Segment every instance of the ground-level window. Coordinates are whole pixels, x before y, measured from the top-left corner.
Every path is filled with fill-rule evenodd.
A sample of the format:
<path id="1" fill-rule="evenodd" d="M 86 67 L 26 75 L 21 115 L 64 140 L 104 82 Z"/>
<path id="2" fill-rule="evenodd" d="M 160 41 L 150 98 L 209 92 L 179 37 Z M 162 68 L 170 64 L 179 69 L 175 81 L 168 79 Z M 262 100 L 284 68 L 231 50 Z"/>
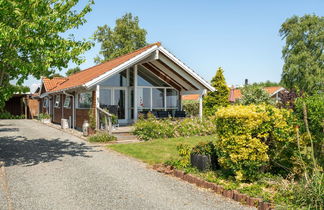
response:
<path id="1" fill-rule="evenodd" d="M 92 103 L 92 92 L 86 92 L 78 94 L 78 108 L 90 108 Z"/>
<path id="2" fill-rule="evenodd" d="M 71 108 L 71 97 L 70 96 L 66 96 L 64 103 L 64 108 Z"/>
<path id="3" fill-rule="evenodd" d="M 60 95 L 56 95 L 55 98 L 55 102 L 54 107 L 60 107 Z"/>

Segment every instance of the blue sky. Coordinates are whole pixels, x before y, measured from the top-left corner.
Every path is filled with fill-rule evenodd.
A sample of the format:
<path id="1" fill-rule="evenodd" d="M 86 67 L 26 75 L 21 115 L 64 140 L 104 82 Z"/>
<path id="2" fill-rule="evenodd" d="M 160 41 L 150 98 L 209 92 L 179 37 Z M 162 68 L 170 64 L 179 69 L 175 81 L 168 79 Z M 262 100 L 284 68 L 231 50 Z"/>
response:
<path id="1" fill-rule="evenodd" d="M 79 39 L 91 37 L 97 27 L 106 24 L 113 27 L 116 19 L 129 12 L 139 17 L 141 26 L 147 30 L 147 42 L 152 43 L 158 41 L 181 60 L 197 72 L 201 76 L 208 81 L 213 77 L 218 67 L 223 67 L 226 80 L 229 85 L 238 85 L 243 83 L 244 79 L 248 78 L 250 82 L 257 82 L 269 80 L 279 82 L 283 63 L 281 56 L 281 50 L 284 44 L 279 35 L 280 26 L 286 19 L 294 15 L 314 14 L 324 16 L 324 0 L 270 0 L 266 1 L 252 0 L 170 0 L 159 1 L 145 0 L 122 0 L 116 1 L 96 0 L 92 12 L 87 15 L 87 22 L 77 30 L 70 31 Z M 99 53 L 100 45 L 98 44 L 84 55 L 86 62 L 81 65 L 81 70 L 94 65 L 93 58 Z M 31 78 L 24 84 L 29 85 L 40 83 L 36 79 Z M 79 7 L 84 5 L 85 0 L 80 0 Z M 69 67 L 76 67 L 71 63 Z M 66 70 L 60 73 L 65 74 Z"/>

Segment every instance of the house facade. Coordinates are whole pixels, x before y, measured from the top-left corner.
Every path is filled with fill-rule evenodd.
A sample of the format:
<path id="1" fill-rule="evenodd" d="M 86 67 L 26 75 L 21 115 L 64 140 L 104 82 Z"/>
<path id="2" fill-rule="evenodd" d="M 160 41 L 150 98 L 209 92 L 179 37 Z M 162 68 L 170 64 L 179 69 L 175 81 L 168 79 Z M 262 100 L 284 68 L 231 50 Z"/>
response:
<path id="1" fill-rule="evenodd" d="M 183 95 L 198 94 L 200 102 L 200 116 L 202 116 L 202 97 L 209 91 L 214 91 L 213 87 L 177 58 L 168 51 L 159 43 L 154 43 L 138 50 L 84 70 L 65 78 L 58 77 L 51 79 L 43 78 L 41 86 L 39 90 L 40 100 L 40 108 L 41 112 L 50 114 L 53 123 L 61 123 L 61 119 L 67 119 L 71 127 L 80 129 L 84 121 L 89 119 L 89 110 L 93 108 L 97 122 L 97 128 L 99 125 L 98 118 L 100 109 L 105 109 L 117 116 L 119 124 L 130 124 L 137 120 L 140 113 L 153 112 L 168 112 L 171 116 L 177 111 L 182 110 L 182 106 L 181 99 Z"/>

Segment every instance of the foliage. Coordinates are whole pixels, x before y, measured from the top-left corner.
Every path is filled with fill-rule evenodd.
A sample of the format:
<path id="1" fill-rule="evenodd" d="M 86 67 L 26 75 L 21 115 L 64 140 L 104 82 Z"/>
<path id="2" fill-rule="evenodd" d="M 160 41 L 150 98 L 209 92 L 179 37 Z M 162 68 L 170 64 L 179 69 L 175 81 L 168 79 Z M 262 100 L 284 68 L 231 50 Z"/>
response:
<path id="1" fill-rule="evenodd" d="M 264 82 L 256 82 L 252 84 L 253 86 L 266 87 L 270 87 L 281 86 L 281 84 L 277 82 L 273 82 L 268 80 Z"/>
<path id="2" fill-rule="evenodd" d="M 41 113 L 38 115 L 38 119 L 42 120 L 43 119 L 50 119 L 51 117 L 49 114 L 45 113 Z"/>
<path id="3" fill-rule="evenodd" d="M 78 65 L 77 67 L 68 69 L 66 73 L 66 76 L 69 76 L 76 73 L 81 71 L 80 67 Z"/>
<path id="4" fill-rule="evenodd" d="M 192 149 L 191 153 L 194 154 L 208 155 L 212 155 L 216 154 L 216 151 L 214 143 L 211 141 L 209 142 L 200 142 L 194 147 Z"/>
<path id="5" fill-rule="evenodd" d="M 187 116 L 193 117 L 197 117 L 199 114 L 199 102 L 197 101 L 189 100 L 185 100 L 187 101 L 183 101 L 183 109 L 186 113 Z"/>
<path id="6" fill-rule="evenodd" d="M 186 144 L 179 144 L 177 147 L 178 155 L 179 153 L 180 158 L 177 165 L 183 168 L 185 168 L 189 166 L 190 164 L 190 159 L 191 149 L 190 145 Z"/>
<path id="7" fill-rule="evenodd" d="M 310 140 L 306 133 L 307 131 L 305 124 L 304 117 L 305 113 L 303 111 L 303 104 L 305 104 L 307 111 L 307 119 L 309 123 L 309 130 L 311 134 L 314 143 L 315 157 L 324 169 L 324 150 L 323 152 L 324 144 L 324 94 L 318 94 L 316 95 L 310 96 L 302 98 L 297 98 L 295 106 L 295 112 L 294 112 L 297 117 L 299 126 L 302 133 L 301 138 L 302 136 L 305 146 L 310 146 Z"/>
<path id="8" fill-rule="evenodd" d="M 48 76 L 56 71 L 66 67 L 70 60 L 80 64 L 83 60 L 79 56 L 91 47 L 91 43 L 84 41 L 76 41 L 73 36 L 69 36 L 69 38 L 65 38 L 61 35 L 72 29 L 77 28 L 86 22 L 85 15 L 92 10 L 90 6 L 94 1 L 89 1 L 87 5 L 78 12 L 72 9 L 77 5 L 78 0 L 51 0 L 36 1 L 32 0 L 20 1 L 17 0 L 13 1 L 0 0 L 0 32 L 1 36 L 0 41 L 0 96 L 0 107 L 4 106 L 4 102 L 9 99 L 14 92 L 9 81 L 16 80 L 18 87 L 31 75 L 39 79 L 42 76 Z"/>
<path id="9" fill-rule="evenodd" d="M 208 156 L 210 157 L 210 163 L 211 169 L 215 170 L 218 168 L 219 168 L 218 158 L 217 151 L 215 145 L 213 141 L 208 141 L 210 142 L 200 142 L 192 148 L 191 153 L 192 154 L 198 154 Z"/>
<path id="10" fill-rule="evenodd" d="M 145 29 L 140 28 L 139 23 L 139 19 L 137 16 L 133 17 L 132 13 L 126 13 L 124 16 L 116 20 L 116 24 L 113 29 L 106 25 L 99 26 L 97 30 L 94 34 L 94 39 L 100 43 L 101 43 L 101 50 L 100 55 L 104 56 L 102 60 L 99 56 L 95 58 L 95 63 L 100 63 L 115 58 L 133 51 L 143 47 L 147 45 L 146 38 L 147 33 Z"/>
<path id="11" fill-rule="evenodd" d="M 275 199 L 277 203 L 281 203 L 281 205 L 288 206 L 292 209 L 294 208 L 303 209 L 316 209 L 321 210 L 324 206 L 324 174 L 319 172 L 315 172 L 309 180 L 303 179 L 298 182 L 294 182 L 292 181 L 286 184 L 282 184 L 278 189 L 278 193 Z"/>
<path id="12" fill-rule="evenodd" d="M 52 79 L 56 77 L 56 78 L 59 77 L 64 77 L 62 75 L 58 73 L 53 73 L 55 74 L 51 74 L 51 75 L 47 77 L 51 79 Z"/>
<path id="13" fill-rule="evenodd" d="M 0 114 L 0 119 L 25 119 L 25 115 L 13 115 L 10 113 L 6 111 L 1 111 Z"/>
<path id="14" fill-rule="evenodd" d="M 115 141 L 117 138 L 114 136 L 107 134 L 109 133 L 103 132 L 97 132 L 97 133 L 93 135 L 88 137 L 89 142 L 106 142 Z"/>
<path id="15" fill-rule="evenodd" d="M 214 134 L 216 129 L 215 125 L 212 120 L 207 118 L 202 120 L 198 118 L 173 119 L 172 118 L 164 119 L 156 119 L 153 114 L 149 113 L 147 119 L 140 118 L 135 124 L 135 128 L 134 133 L 136 135 L 141 139 L 146 141 L 148 140 L 162 138 L 182 137 L 197 136 L 201 136 L 210 135 Z"/>
<path id="16" fill-rule="evenodd" d="M 259 104 L 263 103 L 270 104 L 274 104 L 274 101 L 270 96 L 263 88 L 263 87 L 255 85 L 248 85 L 243 88 L 242 89 L 242 97 L 240 101 L 240 103 L 244 105 L 255 104 Z"/>
<path id="17" fill-rule="evenodd" d="M 221 166 L 232 170 L 235 174 L 237 180 L 253 180 L 260 172 L 261 167 L 270 166 L 270 160 L 278 164 L 281 161 L 286 161 L 288 157 L 284 157 L 283 155 L 290 155 L 289 150 L 282 151 L 288 148 L 294 149 L 290 142 L 292 142 L 293 128 L 287 121 L 292 114 L 288 111 L 283 109 L 281 110 L 269 105 L 251 105 L 247 106 L 239 105 L 222 108 L 216 112 L 216 116 L 217 132 L 219 140 L 215 142 L 219 155 L 219 161 Z"/>
<path id="18" fill-rule="evenodd" d="M 96 122 L 95 109 L 91 108 L 90 108 L 88 112 L 89 120 L 89 124 L 90 128 L 95 129 L 96 127 Z"/>
<path id="19" fill-rule="evenodd" d="M 213 77 L 211 81 L 211 85 L 216 89 L 216 91 L 210 92 L 207 93 L 203 100 L 204 114 L 208 116 L 214 115 L 218 108 L 229 105 L 229 98 L 230 90 L 226 83 L 223 73 L 224 72 L 222 68 L 220 66 L 217 71 L 215 76 Z"/>
<path id="20" fill-rule="evenodd" d="M 295 101 L 298 97 L 298 93 L 293 89 L 292 89 L 288 91 L 282 91 L 278 93 L 278 95 L 280 99 L 280 102 L 276 105 L 279 107 L 289 109 L 294 109 L 295 105 Z"/>
<path id="21" fill-rule="evenodd" d="M 282 25 L 280 31 L 280 35 L 287 42 L 282 51 L 282 56 L 284 60 L 284 63 L 282 75 L 282 83 L 289 89 L 295 89 L 300 92 L 305 92 L 311 95 L 321 90 L 324 90 L 324 56 L 323 52 L 324 34 L 324 17 L 320 17 L 315 15 L 306 15 L 302 17 L 294 16 L 286 20 Z"/>

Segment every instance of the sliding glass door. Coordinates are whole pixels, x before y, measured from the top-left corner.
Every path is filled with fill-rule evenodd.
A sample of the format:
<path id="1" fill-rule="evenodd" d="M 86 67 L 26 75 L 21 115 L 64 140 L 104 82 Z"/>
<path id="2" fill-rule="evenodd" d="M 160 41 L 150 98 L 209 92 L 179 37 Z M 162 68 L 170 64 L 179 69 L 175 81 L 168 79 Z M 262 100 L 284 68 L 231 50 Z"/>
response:
<path id="1" fill-rule="evenodd" d="M 125 87 L 101 87 L 100 90 L 99 100 L 100 102 L 100 107 L 106 109 L 111 113 L 117 116 L 118 118 L 118 122 L 121 123 L 127 123 L 127 108 L 126 110 L 127 104 L 127 98 L 126 96 L 127 92 L 127 88 Z"/>

